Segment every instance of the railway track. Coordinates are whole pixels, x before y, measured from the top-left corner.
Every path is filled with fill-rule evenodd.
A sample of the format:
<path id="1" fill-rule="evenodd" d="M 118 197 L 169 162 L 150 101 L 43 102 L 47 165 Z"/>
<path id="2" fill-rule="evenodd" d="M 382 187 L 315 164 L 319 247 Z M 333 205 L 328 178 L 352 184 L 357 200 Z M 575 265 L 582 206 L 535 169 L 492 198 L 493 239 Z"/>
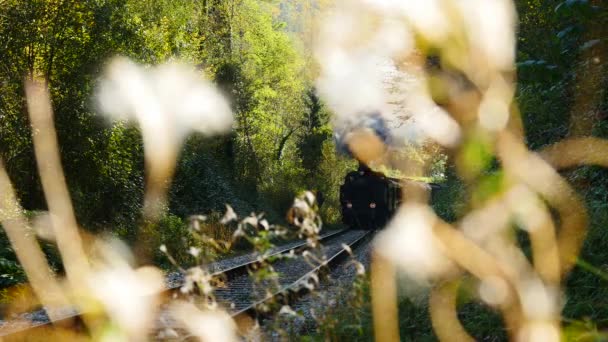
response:
<path id="1" fill-rule="evenodd" d="M 324 267 L 330 267 L 344 260 L 349 254 L 343 245 L 347 245 L 352 249 L 365 240 L 369 233 L 368 231 L 353 230 L 355 231 L 347 231 L 340 235 L 326 240 L 321 254 L 325 257 L 319 258 L 307 259 L 301 256 L 294 259 L 281 260 L 273 264 L 275 271 L 279 273 L 278 287 L 274 292 L 272 298 L 255 298 L 255 291 L 247 291 L 255 286 L 250 277 L 238 277 L 229 282 L 228 287 L 216 289 L 215 293 L 220 302 L 229 304 L 233 316 L 245 314 L 256 315 L 260 312 L 259 308 L 271 300 L 286 303 L 311 290 L 312 286 L 318 285 L 318 276 Z M 247 297 L 239 297 L 240 293 L 249 293 Z"/>
<path id="2" fill-rule="evenodd" d="M 222 275 L 225 281 L 225 285 L 215 289 L 214 293 L 218 303 L 223 307 L 234 317 L 238 319 L 243 316 L 256 317 L 261 314 L 266 315 L 272 312 L 267 309 L 270 302 L 287 304 L 309 292 L 318 280 L 319 275 L 325 267 L 331 267 L 341 262 L 348 256 L 348 251 L 342 246 L 347 245 L 352 249 L 366 240 L 370 235 L 370 231 L 350 230 L 341 230 L 321 235 L 320 240 L 322 245 L 321 249 L 317 255 L 310 254 L 300 255 L 291 251 L 297 251 L 308 246 L 305 241 L 294 242 L 273 248 L 268 255 L 274 257 L 291 253 L 296 257 L 277 260 L 272 266 L 279 276 L 270 296 L 265 292 L 256 291 L 256 284 L 250 276 L 249 271 L 258 267 L 258 255 L 253 254 L 236 257 L 236 262 L 220 262 L 211 267 L 215 276 Z M 42 320 L 26 325 L 7 327 L 0 327 L 0 340 L 13 337 L 19 339 L 25 337 L 34 330 L 47 328 L 52 325 L 61 325 L 68 321 L 77 329 L 82 328 L 79 311 L 65 309 L 66 313 L 62 319 L 54 322 Z M 181 285 L 180 279 L 174 279 L 168 282 L 166 297 L 172 297 L 172 293 L 178 292 Z"/>

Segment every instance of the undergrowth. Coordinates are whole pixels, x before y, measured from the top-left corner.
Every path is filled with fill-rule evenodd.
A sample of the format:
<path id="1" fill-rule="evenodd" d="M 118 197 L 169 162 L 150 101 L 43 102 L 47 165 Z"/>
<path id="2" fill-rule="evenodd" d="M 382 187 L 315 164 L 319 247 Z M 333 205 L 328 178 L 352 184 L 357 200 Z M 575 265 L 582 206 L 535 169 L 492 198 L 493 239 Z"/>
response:
<path id="1" fill-rule="evenodd" d="M 591 186 L 601 179 L 605 179 L 607 170 L 591 167 L 568 174 L 570 181 L 576 185 L 576 178 L 586 180 L 577 184 L 578 192 L 584 196 L 590 217 L 590 223 L 587 237 L 577 265 L 566 279 L 562 315 L 564 321 L 563 334 L 563 341 L 608 341 L 608 303 L 605 299 L 608 295 L 608 253 L 605 247 L 608 240 L 608 216 L 605 185 Z M 361 306 L 354 306 L 345 302 L 343 306 L 327 309 L 333 314 L 331 322 L 344 322 L 340 324 L 319 325 L 319 331 L 305 337 L 304 340 L 315 341 L 370 341 L 374 339 L 370 300 L 369 277 L 361 282 Z M 458 315 L 465 329 L 478 341 L 508 341 L 508 336 L 499 313 L 473 299 L 472 291 L 476 291 L 475 284 L 464 282 L 461 286 L 458 299 Z M 399 303 L 399 316 L 400 336 L 402 341 L 437 341 L 431 322 L 426 298 L 427 294 L 423 292 L 413 296 L 401 296 Z M 460 180 L 450 176 L 452 170 L 448 170 L 447 180 L 438 191 L 434 193 L 432 205 L 438 216 L 449 222 L 454 222 L 460 216 L 464 209 L 463 199 L 465 194 L 465 187 Z M 351 322 L 358 322 L 355 327 Z"/>

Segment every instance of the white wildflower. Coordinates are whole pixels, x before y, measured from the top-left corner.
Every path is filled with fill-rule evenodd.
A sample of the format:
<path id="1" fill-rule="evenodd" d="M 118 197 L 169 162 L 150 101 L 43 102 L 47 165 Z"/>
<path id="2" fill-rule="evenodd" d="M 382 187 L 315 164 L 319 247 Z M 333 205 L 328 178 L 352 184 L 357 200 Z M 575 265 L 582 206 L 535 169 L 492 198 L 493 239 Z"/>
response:
<path id="1" fill-rule="evenodd" d="M 319 278 L 317 274 L 315 273 L 313 273 L 309 275 L 308 280 L 313 282 L 315 284 L 319 284 Z"/>
<path id="2" fill-rule="evenodd" d="M 307 245 L 313 248 L 316 248 L 318 243 L 318 240 L 314 238 L 310 238 L 310 237 L 306 239 L 306 241 Z"/>
<path id="3" fill-rule="evenodd" d="M 539 341 L 554 342 L 558 342 L 564 340 L 560 336 L 560 329 L 559 325 L 549 321 L 531 321 L 523 324 L 519 331 L 517 335 L 517 341 L 528 342 Z"/>
<path id="4" fill-rule="evenodd" d="M 269 229 L 273 229 L 274 227 L 274 231 L 273 231 L 276 236 L 282 237 L 288 234 L 288 230 L 283 227 L 277 226 L 269 226 Z"/>
<path id="5" fill-rule="evenodd" d="M 186 280 L 180 288 L 180 292 L 181 292 L 185 294 L 192 293 L 194 289 L 194 283 L 191 281 Z"/>
<path id="6" fill-rule="evenodd" d="M 179 302 L 174 304 L 170 307 L 173 314 L 185 327 L 189 331 L 201 341 L 226 341 L 224 342 L 238 341 L 237 332 L 237 328 L 232 318 L 226 313 L 220 310 L 209 310 L 201 311 L 192 303 Z"/>
<path id="7" fill-rule="evenodd" d="M 306 217 L 299 223 L 300 233 L 306 236 L 314 236 L 319 234 L 320 232 L 320 226 L 318 226 L 314 220 L 314 219 Z"/>
<path id="8" fill-rule="evenodd" d="M 313 291 L 315 287 L 314 284 L 309 282 L 308 279 L 304 281 L 301 281 L 300 284 L 300 288 L 304 288 L 310 291 Z"/>
<path id="9" fill-rule="evenodd" d="M 315 202 L 315 195 L 310 191 L 306 191 L 304 194 L 304 198 L 305 198 L 309 206 L 313 206 Z"/>
<path id="10" fill-rule="evenodd" d="M 353 255 L 351 247 L 343 243 L 341 245 L 344 251 L 345 249 L 349 255 Z"/>
<path id="11" fill-rule="evenodd" d="M 197 232 L 200 232 L 200 222 L 197 220 L 192 220 L 190 223 L 190 228 Z"/>
<path id="12" fill-rule="evenodd" d="M 366 271 L 365 267 L 361 262 L 355 261 L 354 264 L 356 270 L 356 274 L 359 276 L 361 276 L 365 275 Z"/>
<path id="13" fill-rule="evenodd" d="M 164 288 L 163 274 L 156 268 L 147 266 L 137 269 L 131 267 L 125 258 L 121 256 L 122 248 L 119 244 L 117 249 L 109 243 L 101 246 L 100 251 L 103 258 L 96 263 L 92 273 L 86 279 L 91 296 L 102 304 L 111 318 L 133 339 L 145 334 L 154 320 L 151 314 L 158 303 L 157 295 Z"/>
<path id="14" fill-rule="evenodd" d="M 174 329 L 170 328 L 167 328 L 160 331 L 157 336 L 158 339 L 176 339 L 180 336 L 179 335 Z"/>
<path id="15" fill-rule="evenodd" d="M 163 243 L 161 246 L 160 244 L 159 250 L 164 253 L 167 253 L 167 248 Z"/>
<path id="16" fill-rule="evenodd" d="M 211 83 L 200 76 L 199 72 L 188 66 L 172 63 L 150 68 L 144 68 L 125 58 L 116 58 L 109 63 L 105 74 L 100 83 L 98 95 L 101 110 L 112 118 L 122 120 L 136 119 L 142 127 L 145 140 L 155 146 L 164 139 L 183 139 L 188 132 L 193 130 L 208 134 L 230 131 L 233 121 L 231 110 L 227 101 Z"/>
<path id="17" fill-rule="evenodd" d="M 51 241 L 55 241 L 55 231 L 53 228 L 53 219 L 49 212 L 43 212 L 36 215 L 33 220 L 32 225 L 37 236 L 45 240 Z"/>
<path id="18" fill-rule="evenodd" d="M 374 248 L 381 255 L 392 262 L 408 275 L 420 282 L 425 282 L 453 270 L 455 266 L 443 252 L 444 247 L 434 234 L 433 229 L 437 219 L 431 209 L 421 205 L 411 204 L 401 207 L 397 213 L 384 230 L 377 235 Z"/>
<path id="19" fill-rule="evenodd" d="M 561 309 L 559 304 L 560 300 L 558 293 L 552 288 L 545 285 L 539 278 L 529 278 L 521 281 L 518 285 L 518 292 L 524 315 L 529 319 L 538 320 L 549 320 L 559 314 Z"/>
<path id="20" fill-rule="evenodd" d="M 297 316 L 298 314 L 288 305 L 283 305 L 280 310 L 279 312 L 279 316 L 280 315 Z"/>
<path id="21" fill-rule="evenodd" d="M 481 279 L 478 291 L 481 299 L 487 303 L 491 305 L 497 306 L 503 304 L 507 300 L 509 291 L 507 283 L 502 279 L 498 277 L 492 276 Z"/>
<path id="22" fill-rule="evenodd" d="M 253 227 L 257 227 L 258 225 L 258 218 L 253 214 L 249 216 L 242 220 L 242 224 L 248 224 L 252 226 Z"/>
<path id="23" fill-rule="evenodd" d="M 189 249 L 189 254 L 190 254 L 195 257 L 195 258 L 199 256 L 201 252 L 201 249 L 196 247 L 191 246 Z"/>
<path id="24" fill-rule="evenodd" d="M 407 136 L 404 141 L 424 135 L 444 145 L 453 146 L 459 141 L 461 133 L 457 121 L 452 118 L 433 101 L 423 67 L 419 65 L 415 46 L 415 37 L 420 35 L 439 46 L 450 33 L 450 17 L 442 8 L 443 0 L 407 1 L 380 0 L 353 0 L 337 2 L 336 8 L 322 23 L 320 37 L 315 47 L 315 57 L 321 68 L 316 83 L 319 93 L 334 114 L 334 128 L 347 128 L 351 123 L 359 121 L 370 112 L 377 112 L 388 121 L 397 120 L 404 116 L 411 116 L 415 120 L 401 129 L 391 129 L 392 133 Z"/>
<path id="25" fill-rule="evenodd" d="M 232 238 L 234 240 L 235 240 L 239 237 L 244 236 L 246 236 L 245 232 L 243 228 L 243 225 L 239 224 L 237 230 L 233 233 Z"/>
<path id="26" fill-rule="evenodd" d="M 226 211 L 223 217 L 220 221 L 220 223 L 225 225 L 226 224 L 233 221 L 237 220 L 238 218 L 235 212 L 231 206 L 227 204 L 226 205 Z"/>
<path id="27" fill-rule="evenodd" d="M 214 300 L 213 300 L 206 303 L 206 308 L 210 310 L 214 310 L 218 308 L 218 303 Z"/>
<path id="28" fill-rule="evenodd" d="M 213 291 L 213 286 L 211 285 L 212 275 L 204 270 L 200 267 L 194 267 L 187 270 L 184 283 L 180 290 L 183 293 L 190 293 L 194 291 L 196 285 L 203 295 L 210 295 Z"/>
<path id="29" fill-rule="evenodd" d="M 189 217 L 190 227 L 194 230 L 198 232 L 200 232 L 200 222 L 203 222 L 207 220 L 207 216 L 203 215 L 194 215 Z"/>
<path id="30" fill-rule="evenodd" d="M 191 131 L 197 131 L 207 135 L 211 135 L 228 131 L 232 128 L 233 118 L 230 106 L 213 84 L 200 77 L 200 73 L 187 66 L 173 63 L 150 68 L 142 67 L 125 58 L 118 57 L 111 61 L 99 83 L 97 98 L 101 112 L 114 120 L 135 121 L 141 129 L 144 144 L 146 164 L 148 175 L 148 188 L 144 202 L 146 215 L 158 215 L 165 200 L 167 184 L 173 174 L 177 156 L 180 146 Z"/>
<path id="31" fill-rule="evenodd" d="M 270 228 L 270 226 L 267 220 L 266 219 L 262 219 L 259 223 L 259 225 L 263 227 L 263 228 L 265 228 L 263 229 L 268 231 Z"/>
<path id="32" fill-rule="evenodd" d="M 304 200 L 300 198 L 296 198 L 295 197 L 294 202 L 292 207 L 301 211 L 301 214 L 305 215 L 308 214 L 311 209 L 310 206 L 307 201 Z"/>

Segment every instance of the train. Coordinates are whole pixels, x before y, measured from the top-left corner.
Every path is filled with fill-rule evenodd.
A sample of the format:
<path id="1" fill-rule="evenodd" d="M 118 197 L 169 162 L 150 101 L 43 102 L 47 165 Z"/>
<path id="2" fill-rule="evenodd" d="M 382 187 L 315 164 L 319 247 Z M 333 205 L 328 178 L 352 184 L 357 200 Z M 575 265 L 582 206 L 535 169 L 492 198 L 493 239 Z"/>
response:
<path id="1" fill-rule="evenodd" d="M 386 225 L 395 213 L 403 201 L 403 183 L 406 182 L 425 188 L 430 195 L 442 186 L 438 184 L 421 182 L 412 180 L 405 180 L 389 177 L 382 173 L 378 172 L 372 170 L 364 164 L 360 164 L 358 170 L 349 172 L 345 177 L 344 182 L 340 187 L 340 200 L 342 219 L 342 223 L 349 228 L 353 229 L 374 230 L 381 228 Z"/>

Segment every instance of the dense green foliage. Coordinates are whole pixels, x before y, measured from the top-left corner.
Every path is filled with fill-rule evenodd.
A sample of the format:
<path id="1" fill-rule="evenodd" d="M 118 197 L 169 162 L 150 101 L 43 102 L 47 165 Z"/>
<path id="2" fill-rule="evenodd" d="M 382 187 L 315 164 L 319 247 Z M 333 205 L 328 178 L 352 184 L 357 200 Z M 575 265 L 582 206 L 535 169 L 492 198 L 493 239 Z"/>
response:
<path id="1" fill-rule="evenodd" d="M 328 223 L 337 222 L 338 183 L 354 162 L 337 157 L 331 138 L 329 114 L 315 92 L 311 72 L 310 47 L 311 3 L 299 7 L 298 1 L 226 0 L 28 0 L 0 0 L 0 157 L 8 171 L 24 208 L 29 212 L 47 209 L 37 171 L 24 96 L 23 79 L 29 77 L 46 79 L 51 92 L 63 165 L 80 224 L 92 232 L 109 231 L 133 243 L 141 215 L 145 177 L 142 140 L 139 130 L 124 123 L 109 124 L 98 115 L 93 100 L 96 81 L 109 57 L 121 55 L 151 66 L 176 59 L 189 62 L 220 86 L 230 99 L 236 120 L 235 130 L 227 136 L 211 138 L 189 137 L 182 151 L 170 193 L 168 213 L 154 230 L 147 231 L 155 244 L 164 243 L 174 253 L 184 253 L 182 239 L 186 234 L 185 221 L 190 214 L 211 213 L 215 220 L 228 202 L 241 214 L 264 211 L 271 221 L 280 222 L 294 195 L 304 188 L 322 191 L 327 202 L 320 210 Z M 608 16 L 605 2 L 584 0 L 516 0 L 519 17 L 516 96 L 528 145 L 535 150 L 567 137 L 589 135 L 608 138 Z M 586 167 L 564 173 L 586 200 L 591 219 L 590 231 L 578 266 L 568 277 L 563 315 L 568 323 L 587 319 L 605 328 L 608 315 L 606 278 L 608 209 L 608 170 Z M 455 222 L 463 212 L 465 187 L 457 178 L 452 165 L 447 165 L 447 182 L 435 199 L 434 208 L 443 219 Z M 401 304 L 402 337 L 434 340 L 426 308 L 404 299 Z M 487 331 L 500 324 L 492 312 L 474 303 L 465 303 L 461 311 L 463 323 L 475 337 L 504 337 L 504 331 Z M 0 232 L 0 288 L 24 281 L 24 275 L 5 236 Z M 500 187 L 501 178 L 489 160 L 481 164 L 488 169 L 473 192 L 473 200 L 483 201 L 486 195 Z M 371 336 L 371 325 L 365 323 L 361 330 L 344 330 L 344 339 Z M 55 269 L 62 269 L 51 243 L 44 247 Z M 368 307 L 359 313 L 365 322 L 370 323 Z M 571 329 L 582 329 L 586 325 L 577 323 Z M 438 163 L 442 169 L 446 159 L 441 157 Z"/>
<path id="2" fill-rule="evenodd" d="M 516 0 L 519 20 L 517 67 L 518 74 L 516 99 L 524 126 L 526 142 L 534 151 L 568 137 L 591 135 L 608 139 L 608 40 L 608 9 L 605 2 L 580 0 L 553 1 L 535 0 Z M 562 173 L 583 197 L 590 216 L 589 232 L 577 265 L 566 280 L 562 314 L 564 318 L 564 339 L 568 341 L 602 341 L 606 339 L 605 330 L 608 323 L 608 308 L 604 299 L 608 294 L 608 254 L 606 250 L 608 219 L 608 171 L 598 167 L 584 167 Z M 477 182 L 467 186 L 458 178 L 453 163 L 448 164 L 444 186 L 434 197 L 433 208 L 442 219 L 452 223 L 462 217 L 470 208 L 488 199 L 492 194 L 501 191 L 502 176 L 493 162 L 489 160 Z M 460 320 L 467 331 L 478 340 L 491 341 L 508 340 L 499 314 L 486 306 L 469 299 L 466 285 L 461 287 L 458 310 Z M 399 305 L 400 335 L 404 341 L 435 341 L 426 301 L 422 297 L 414 302 L 409 298 L 403 297 Z M 373 325 L 370 306 L 358 310 L 346 309 L 340 313 L 342 321 L 364 320 L 360 330 L 336 329 L 335 336 L 337 340 L 371 340 L 373 336 Z M 529 242 L 522 233 L 522 246 Z M 478 157 L 483 153 L 474 153 Z"/>
<path id="3" fill-rule="evenodd" d="M 608 19 L 606 4 L 601 2 L 571 0 L 561 1 L 520 0 L 515 2 L 519 15 L 518 52 L 517 59 L 518 75 L 516 99 L 523 122 L 527 144 L 534 150 L 569 137 L 594 135 L 598 137 L 607 138 L 608 93 L 605 89 L 608 84 L 608 44 L 606 40 Z M 606 282 L 608 255 L 605 248 L 606 241 L 608 186 L 608 171 L 597 167 L 584 167 L 562 173 L 585 199 L 590 218 L 589 232 L 577 266 L 568 277 L 565 289 L 565 305 L 562 312 L 566 325 L 565 336 L 574 341 L 585 335 L 588 340 L 600 340 L 597 329 L 605 328 L 608 315 L 608 306 L 602 304 L 602 299 L 608 295 Z M 456 172 L 448 167 L 448 179 L 444 189 L 440 191 L 433 206 L 440 216 L 449 221 L 455 221 L 466 212 L 465 192 L 470 192 L 472 201 L 483 201 L 487 195 L 500 191 L 502 177 L 493 164 L 473 187 L 469 188 L 456 178 Z M 482 306 L 471 302 L 459 308 L 460 318 L 467 330 L 476 338 L 494 340 L 506 340 L 505 332 L 495 328 L 500 322 L 496 315 Z M 421 317 L 418 324 L 429 325 L 421 311 L 427 311 L 423 305 L 410 314 L 414 317 Z M 433 335 L 426 338 L 434 341 Z M 404 322 L 410 320 L 403 315 Z"/>
<path id="4" fill-rule="evenodd" d="M 605 89 L 608 84 L 608 46 L 607 35 L 608 13 L 606 3 L 598 1 L 569 1 L 549 2 L 551 6 L 542 1 L 517 1 L 521 21 L 519 42 L 519 78 L 518 99 L 529 145 L 534 149 L 567 137 L 589 135 L 608 138 L 606 115 L 608 111 L 608 93 Z M 590 319 L 600 326 L 605 326 L 608 315 L 608 307 L 601 304 L 601 299 L 608 295 L 605 277 L 608 255 L 605 248 L 608 219 L 606 211 L 608 187 L 606 170 L 594 167 L 586 167 L 564 173 L 570 181 L 585 198 L 591 219 L 588 236 L 582 253 L 579 257 L 579 265 L 568 277 L 566 292 L 567 300 L 563 313 L 567 320 Z M 600 268 L 591 270 L 580 266 L 588 263 Z"/>
<path id="5" fill-rule="evenodd" d="M 37 171 L 24 97 L 23 79 L 27 77 L 46 78 L 51 92 L 63 165 L 79 222 L 88 230 L 113 232 L 132 242 L 141 219 L 144 184 L 143 144 L 139 130 L 121 122 L 111 125 L 100 117 L 94 103 L 94 89 L 105 64 L 111 56 L 122 55 L 144 64 L 153 65 L 173 60 L 185 61 L 197 66 L 205 76 L 215 81 L 230 99 L 237 122 L 232 134 L 216 138 L 190 137 L 184 146 L 170 193 L 169 212 L 158 228 L 147 232 L 156 235 L 151 241 L 168 243 L 177 249 L 188 215 L 224 211 L 224 203 L 230 203 L 241 214 L 263 210 L 273 222 L 281 221 L 295 194 L 305 188 L 319 188 L 335 204 L 340 173 L 348 162 L 336 158 L 330 136 L 329 115 L 317 97 L 304 66 L 308 63 L 296 49 L 303 44 L 297 34 L 282 21 L 297 15 L 293 8 L 272 2 L 252 0 L 159 1 L 107 0 L 38 0 L 25 2 L 10 0 L 0 2 L 0 157 L 6 166 L 24 208 L 29 211 L 45 210 L 46 205 Z M 1 285 L 7 285 L 23 279 L 6 239 L 2 239 L 0 263 L 8 278 Z M 331 221 L 337 218 L 335 210 L 325 208 Z"/>

